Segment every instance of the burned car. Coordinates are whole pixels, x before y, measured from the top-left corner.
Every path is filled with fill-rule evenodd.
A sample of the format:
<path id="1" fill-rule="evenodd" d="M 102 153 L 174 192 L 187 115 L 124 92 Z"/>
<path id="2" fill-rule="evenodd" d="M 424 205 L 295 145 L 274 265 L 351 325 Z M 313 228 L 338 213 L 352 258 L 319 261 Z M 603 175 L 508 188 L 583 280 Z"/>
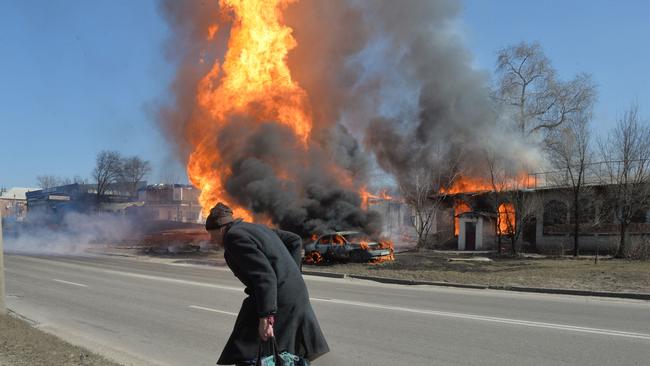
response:
<path id="1" fill-rule="evenodd" d="M 361 262 L 393 260 L 393 249 L 392 244 L 388 241 L 371 241 L 367 235 L 360 232 L 352 231 L 343 231 L 322 235 L 304 246 L 305 253 L 304 262 L 308 264 L 319 264 L 324 262 L 339 261 L 346 261 Z"/>

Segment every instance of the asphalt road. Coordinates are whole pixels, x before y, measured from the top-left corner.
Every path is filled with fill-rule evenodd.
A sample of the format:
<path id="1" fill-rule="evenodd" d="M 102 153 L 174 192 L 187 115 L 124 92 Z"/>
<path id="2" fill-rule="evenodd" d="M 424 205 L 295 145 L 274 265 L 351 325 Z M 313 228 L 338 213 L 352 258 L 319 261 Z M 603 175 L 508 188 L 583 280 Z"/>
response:
<path id="1" fill-rule="evenodd" d="M 518 365 L 650 365 L 650 302 L 631 300 L 536 294 L 522 294 L 509 292 L 379 284 L 360 280 L 330 279 L 306 276 L 312 303 L 332 350 L 314 363 L 320 366 L 366 365 Z M 38 323 L 39 327 L 126 364 L 139 365 L 214 365 L 231 330 L 244 295 L 242 286 L 227 269 L 163 264 L 118 257 L 42 257 L 5 255 L 7 304 L 10 309 Z"/>

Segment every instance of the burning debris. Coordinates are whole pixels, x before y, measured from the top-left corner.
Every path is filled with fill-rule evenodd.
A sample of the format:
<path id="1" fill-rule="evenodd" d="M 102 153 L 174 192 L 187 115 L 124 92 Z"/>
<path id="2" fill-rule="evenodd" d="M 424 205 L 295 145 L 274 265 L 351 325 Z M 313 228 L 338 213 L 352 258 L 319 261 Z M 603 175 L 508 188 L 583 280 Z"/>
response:
<path id="1" fill-rule="evenodd" d="M 140 249 L 146 252 L 162 253 L 191 252 L 198 252 L 201 248 L 209 246 L 210 237 L 203 225 L 195 226 L 192 228 L 181 228 L 162 230 L 145 234 L 139 241 Z"/>
<path id="2" fill-rule="evenodd" d="M 316 239 L 304 246 L 305 251 L 304 262 L 307 264 L 319 264 L 344 261 L 377 263 L 394 260 L 394 251 L 392 242 L 388 240 L 383 240 L 373 241 L 363 233 L 352 231 L 330 233 L 316 237 Z"/>

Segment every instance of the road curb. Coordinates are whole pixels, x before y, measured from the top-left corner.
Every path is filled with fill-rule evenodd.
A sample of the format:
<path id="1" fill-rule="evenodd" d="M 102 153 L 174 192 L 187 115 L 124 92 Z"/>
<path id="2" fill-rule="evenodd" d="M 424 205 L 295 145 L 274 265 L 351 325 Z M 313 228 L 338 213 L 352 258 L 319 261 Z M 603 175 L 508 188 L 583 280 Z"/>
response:
<path id="1" fill-rule="evenodd" d="M 515 286 L 480 285 L 430 281 L 414 280 L 392 278 L 375 276 L 349 274 L 345 274 L 333 272 L 315 271 L 306 271 L 302 270 L 303 274 L 308 275 L 336 278 L 350 278 L 368 280 L 383 283 L 405 285 L 425 285 L 445 287 L 476 289 L 502 290 L 506 291 L 536 293 L 559 294 L 567 295 L 600 297 L 633 299 L 650 301 L 650 293 L 614 292 L 571 289 L 539 288 Z"/>
<path id="2" fill-rule="evenodd" d="M 325 277 L 336 278 L 340 278 L 340 279 L 348 277 L 348 275 L 346 274 L 337 273 L 333 272 L 310 271 L 306 270 L 308 271 L 303 270 L 302 273 L 304 275 L 309 275 Z"/>

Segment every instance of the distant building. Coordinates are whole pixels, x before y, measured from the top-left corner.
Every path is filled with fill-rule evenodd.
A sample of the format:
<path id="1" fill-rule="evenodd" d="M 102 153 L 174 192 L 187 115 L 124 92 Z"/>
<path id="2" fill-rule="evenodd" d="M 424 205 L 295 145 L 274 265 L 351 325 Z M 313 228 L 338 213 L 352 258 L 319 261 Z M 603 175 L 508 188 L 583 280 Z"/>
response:
<path id="1" fill-rule="evenodd" d="M 19 220 L 23 220 L 27 213 L 27 202 L 26 193 L 32 191 L 38 190 L 38 188 L 25 188 L 15 187 L 7 190 L 0 190 L 0 217 L 10 217 Z"/>
<path id="2" fill-rule="evenodd" d="M 138 191 L 138 201 L 143 202 L 142 206 L 132 209 L 137 210 L 137 214 L 140 218 L 152 220 L 166 220 L 184 222 L 200 222 L 201 208 L 198 200 L 200 193 L 199 189 L 191 185 L 173 184 L 158 184 L 145 186 Z"/>
<path id="3" fill-rule="evenodd" d="M 27 219 L 35 219 L 45 218 L 49 222 L 59 222 L 68 212 L 86 213 L 104 211 L 116 211 L 115 207 L 125 208 L 129 203 L 135 200 L 121 184 L 110 184 L 104 195 L 99 200 L 97 196 L 97 188 L 95 184 L 71 184 L 33 191 L 26 193 L 27 205 L 28 212 Z"/>

